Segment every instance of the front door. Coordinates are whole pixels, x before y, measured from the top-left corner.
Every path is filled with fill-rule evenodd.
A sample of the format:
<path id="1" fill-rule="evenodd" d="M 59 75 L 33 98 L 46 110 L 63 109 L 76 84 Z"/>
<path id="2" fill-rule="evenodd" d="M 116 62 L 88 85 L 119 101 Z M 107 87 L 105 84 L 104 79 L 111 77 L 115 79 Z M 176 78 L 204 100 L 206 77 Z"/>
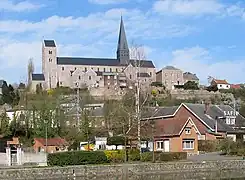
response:
<path id="1" fill-rule="evenodd" d="M 164 152 L 169 152 L 170 148 L 170 145 L 169 140 L 164 140 Z"/>

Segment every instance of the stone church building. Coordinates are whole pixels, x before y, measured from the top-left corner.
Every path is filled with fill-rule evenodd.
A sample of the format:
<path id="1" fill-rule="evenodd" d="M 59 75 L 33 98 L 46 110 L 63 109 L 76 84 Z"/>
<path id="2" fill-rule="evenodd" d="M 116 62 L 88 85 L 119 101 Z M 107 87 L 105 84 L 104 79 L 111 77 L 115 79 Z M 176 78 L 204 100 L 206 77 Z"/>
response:
<path id="1" fill-rule="evenodd" d="M 109 88 L 119 87 L 122 88 L 126 88 L 134 84 L 138 78 L 142 84 L 148 85 L 152 82 L 156 80 L 156 73 L 155 67 L 152 61 L 144 60 L 138 58 L 134 59 L 130 59 L 130 53 L 128 45 L 125 31 L 124 26 L 123 19 L 121 18 L 118 43 L 116 54 L 116 58 L 97 58 L 75 57 L 61 57 L 57 56 L 57 46 L 54 40 L 44 40 L 42 46 L 42 74 L 31 74 L 31 87 L 32 91 L 36 90 L 37 85 L 41 85 L 43 89 L 48 89 L 55 88 L 59 86 L 74 88 L 83 88 L 81 87 L 96 88 L 100 87 Z"/>

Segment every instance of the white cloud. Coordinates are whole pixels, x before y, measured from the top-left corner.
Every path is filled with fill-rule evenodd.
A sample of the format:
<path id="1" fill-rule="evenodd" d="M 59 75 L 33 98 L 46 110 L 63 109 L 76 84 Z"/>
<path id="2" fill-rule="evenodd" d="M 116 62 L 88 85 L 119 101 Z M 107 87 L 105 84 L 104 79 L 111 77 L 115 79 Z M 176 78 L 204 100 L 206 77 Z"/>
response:
<path id="1" fill-rule="evenodd" d="M 196 47 L 181 49 L 183 50 L 176 50 L 172 52 L 172 59 L 169 64 L 177 67 L 183 70 L 184 71 L 188 71 L 194 73 L 196 73 L 200 79 L 202 83 L 206 84 L 208 76 L 211 76 L 220 79 L 226 79 L 231 83 L 240 83 L 244 81 L 243 77 L 245 76 L 245 63 L 244 59 L 236 61 L 232 60 L 226 60 L 215 62 L 213 57 L 212 57 L 207 49 L 197 46 Z"/>
<path id="2" fill-rule="evenodd" d="M 224 7 L 223 5 L 216 0 L 159 0 L 154 3 L 153 8 L 156 12 L 161 13 L 173 14 L 184 15 L 195 15 L 212 14 L 216 14 L 220 12 Z"/>
<path id="3" fill-rule="evenodd" d="M 42 5 L 30 3 L 29 1 L 24 1 L 17 3 L 12 2 L 14 1 L 8 0 L 1 0 L 0 3 L 0 10 L 13 11 L 20 12 L 24 11 L 35 10 L 40 8 L 44 6 Z"/>
<path id="4" fill-rule="evenodd" d="M 88 0 L 90 3 L 103 5 L 112 4 L 117 4 L 126 2 L 129 0 Z"/>

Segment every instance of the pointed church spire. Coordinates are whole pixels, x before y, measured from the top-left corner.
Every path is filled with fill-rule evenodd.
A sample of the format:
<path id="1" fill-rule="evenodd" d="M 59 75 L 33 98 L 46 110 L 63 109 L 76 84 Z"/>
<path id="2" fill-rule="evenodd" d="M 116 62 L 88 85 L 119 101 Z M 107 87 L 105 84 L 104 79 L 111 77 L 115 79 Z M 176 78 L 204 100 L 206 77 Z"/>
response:
<path id="1" fill-rule="evenodd" d="M 117 52 L 117 58 L 120 62 L 122 64 L 126 64 L 128 62 L 129 58 L 129 51 L 126 35 L 124 27 L 123 19 L 121 15 L 121 20 L 120 27 L 118 43 Z"/>

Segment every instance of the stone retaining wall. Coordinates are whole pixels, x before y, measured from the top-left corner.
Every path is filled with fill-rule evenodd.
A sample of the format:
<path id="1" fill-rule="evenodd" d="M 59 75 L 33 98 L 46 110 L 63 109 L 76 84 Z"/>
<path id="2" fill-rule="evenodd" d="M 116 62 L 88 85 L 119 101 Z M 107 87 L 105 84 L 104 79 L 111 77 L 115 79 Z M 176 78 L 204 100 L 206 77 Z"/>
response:
<path id="1" fill-rule="evenodd" d="M 77 177 L 85 177 L 89 179 L 95 177 L 99 177 L 103 179 L 109 179 L 116 176 L 120 176 L 125 175 L 130 177 L 134 176 L 150 174 L 164 174 L 170 176 L 176 175 L 180 173 L 191 174 L 198 174 L 208 172 L 216 172 L 234 171 L 238 170 L 245 169 L 245 160 L 231 160 L 227 161 L 211 161 L 203 163 L 191 162 L 185 162 L 163 163 L 148 163 L 132 164 L 110 165 L 95 165 L 79 166 L 57 167 L 35 168 L 14 168 L 10 169 L 8 168 L 4 168 L 0 169 L 0 179 L 33 179 L 35 176 L 35 179 L 41 179 L 56 178 L 58 179 L 72 177 L 75 175 Z M 243 170 L 238 172 L 244 172 Z"/>

